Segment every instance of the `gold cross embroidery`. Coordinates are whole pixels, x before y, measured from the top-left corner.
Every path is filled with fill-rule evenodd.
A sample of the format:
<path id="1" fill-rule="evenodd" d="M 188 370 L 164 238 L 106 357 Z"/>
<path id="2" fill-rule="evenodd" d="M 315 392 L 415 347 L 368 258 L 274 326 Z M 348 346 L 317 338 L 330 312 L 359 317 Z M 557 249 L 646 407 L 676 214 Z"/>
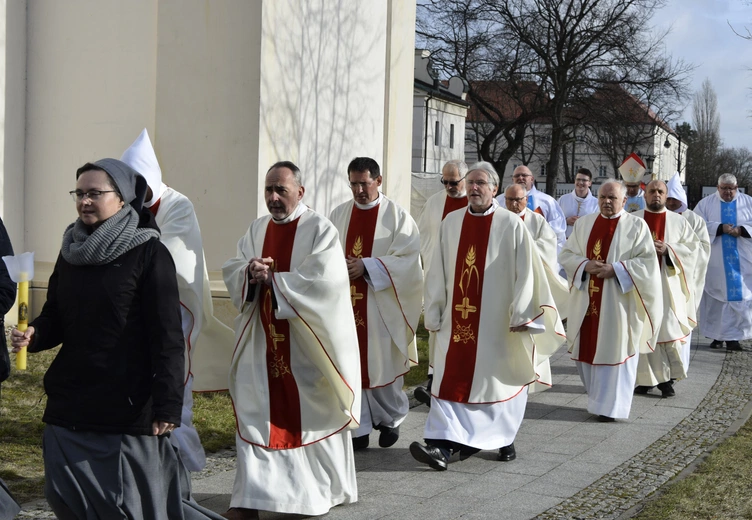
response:
<path id="1" fill-rule="evenodd" d="M 277 344 L 286 340 L 284 334 L 278 334 L 274 324 L 270 324 L 269 333 L 270 337 L 273 342 L 273 350 L 276 351 L 277 349 Z"/>
<path id="2" fill-rule="evenodd" d="M 357 301 L 364 298 L 362 293 L 358 293 L 355 286 L 351 285 L 350 289 L 351 295 L 351 302 L 353 307 L 355 307 Z"/>
<path id="3" fill-rule="evenodd" d="M 600 292 L 600 289 L 594 285 L 594 280 L 591 279 L 589 285 L 589 294 L 591 299 L 593 297 L 593 293 Z"/>
<path id="4" fill-rule="evenodd" d="M 469 313 L 473 313 L 477 311 L 477 307 L 475 306 L 469 305 L 469 301 L 468 297 L 464 297 L 461 305 L 456 305 L 455 308 L 456 311 L 461 312 L 462 316 L 462 319 L 467 319 Z"/>

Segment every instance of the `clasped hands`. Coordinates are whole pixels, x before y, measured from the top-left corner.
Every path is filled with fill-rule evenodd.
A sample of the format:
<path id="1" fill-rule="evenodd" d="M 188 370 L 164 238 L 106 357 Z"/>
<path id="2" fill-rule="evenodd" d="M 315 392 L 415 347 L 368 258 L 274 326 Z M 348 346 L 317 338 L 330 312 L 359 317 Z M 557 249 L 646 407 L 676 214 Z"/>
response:
<path id="1" fill-rule="evenodd" d="M 663 241 L 659 240 L 654 240 L 654 245 L 656 252 L 659 256 L 665 256 L 667 253 L 668 248 L 667 244 Z"/>
<path id="2" fill-rule="evenodd" d="M 729 224 L 723 224 L 722 229 L 723 229 L 723 233 L 733 237 L 739 237 L 741 234 L 741 229 L 738 227 L 733 226 Z"/>
<path id="3" fill-rule="evenodd" d="M 259 257 L 255 257 L 250 260 L 249 265 L 251 276 L 250 284 L 259 284 L 263 283 L 267 285 L 271 285 L 272 278 L 272 274 L 274 271 L 274 260 L 270 257 L 263 258 Z"/>
<path id="4" fill-rule="evenodd" d="M 348 271 L 349 279 L 354 280 L 362 276 L 365 272 L 365 267 L 362 258 L 358 258 L 353 256 L 347 255 L 346 262 Z"/>
<path id="5" fill-rule="evenodd" d="M 591 275 L 602 279 L 606 279 L 611 278 L 615 276 L 615 272 L 613 267 L 611 264 L 596 260 L 591 260 L 586 263 L 584 270 Z"/>

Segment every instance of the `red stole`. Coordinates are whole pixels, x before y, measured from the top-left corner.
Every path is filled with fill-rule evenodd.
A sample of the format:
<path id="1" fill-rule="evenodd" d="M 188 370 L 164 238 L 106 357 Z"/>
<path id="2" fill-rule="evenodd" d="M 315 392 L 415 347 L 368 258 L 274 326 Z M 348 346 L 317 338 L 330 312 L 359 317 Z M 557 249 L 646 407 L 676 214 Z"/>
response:
<path id="1" fill-rule="evenodd" d="M 444 206 L 442 216 L 442 221 L 450 212 L 464 208 L 468 207 L 468 201 L 466 196 L 455 198 L 449 197 L 447 194 Z"/>
<path id="2" fill-rule="evenodd" d="M 447 353 L 444 372 L 438 396 L 441 399 L 463 403 L 468 403 L 473 381 L 478 347 L 477 341 L 481 311 L 482 295 L 487 246 L 494 213 L 483 217 L 473 216 L 468 212 L 465 216 L 462 225 L 457 253 L 450 316 L 452 324 L 452 331 Z"/>
<path id="3" fill-rule="evenodd" d="M 358 208 L 354 205 L 352 211 L 348 228 L 345 247 L 346 257 L 366 258 L 371 257 L 373 242 L 379 209 L 378 203 L 375 207 L 364 210 Z M 361 365 L 362 388 L 370 388 L 370 382 L 368 368 L 368 321 L 367 316 L 368 284 L 364 276 L 350 281 L 351 302 L 353 306 L 360 353 Z"/>
<path id="4" fill-rule="evenodd" d="M 270 430 L 269 447 L 273 449 L 286 449 L 300 447 L 302 443 L 299 391 L 290 366 L 290 328 L 287 319 L 280 320 L 275 317 L 272 298 L 272 288 L 262 283 L 260 292 L 261 320 L 266 338 L 266 359 L 269 393 Z M 268 223 L 261 256 L 274 258 L 272 269 L 276 272 L 289 272 L 292 250 L 299 218 L 284 224 Z"/>
<path id="5" fill-rule="evenodd" d="M 536 213 L 544 217 L 545 219 L 545 216 L 540 206 L 534 209 L 536 210 L 532 210 Z"/>
<path id="6" fill-rule="evenodd" d="M 589 297 L 589 306 L 580 328 L 580 344 L 578 361 L 592 364 L 596 352 L 604 279 L 591 275 L 588 287 Z M 607 219 L 599 215 L 596 219 L 590 234 L 587 245 L 587 259 L 606 262 L 613 237 L 620 217 Z"/>
<path id="7" fill-rule="evenodd" d="M 148 208 L 151 213 L 156 217 L 161 201 L 161 196 L 153 205 Z"/>
<path id="8" fill-rule="evenodd" d="M 664 242 L 665 232 L 666 212 L 657 213 L 653 213 L 646 210 L 644 213 L 644 219 L 648 225 L 654 241 L 659 240 Z M 658 255 L 659 267 L 660 269 L 662 266 L 662 255 Z"/>

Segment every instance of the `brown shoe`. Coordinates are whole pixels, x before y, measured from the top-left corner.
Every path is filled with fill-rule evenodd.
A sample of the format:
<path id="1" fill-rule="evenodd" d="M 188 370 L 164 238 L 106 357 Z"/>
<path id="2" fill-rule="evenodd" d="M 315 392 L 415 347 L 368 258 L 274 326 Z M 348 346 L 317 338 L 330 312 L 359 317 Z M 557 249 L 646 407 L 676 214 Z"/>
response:
<path id="1" fill-rule="evenodd" d="M 242 508 L 231 508 L 223 514 L 219 515 L 229 520 L 259 520 L 259 514 L 258 510 L 254 509 Z"/>

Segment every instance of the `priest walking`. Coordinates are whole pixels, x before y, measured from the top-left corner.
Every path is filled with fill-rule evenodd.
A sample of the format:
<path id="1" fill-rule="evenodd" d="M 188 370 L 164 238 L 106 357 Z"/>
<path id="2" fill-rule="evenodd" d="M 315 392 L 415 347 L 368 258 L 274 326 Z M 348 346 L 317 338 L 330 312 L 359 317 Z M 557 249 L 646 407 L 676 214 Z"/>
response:
<path id="1" fill-rule="evenodd" d="M 430 264 L 430 256 L 436 246 L 440 224 L 448 214 L 454 211 L 467 208 L 467 193 L 464 179 L 468 171 L 466 163 L 460 160 L 450 160 L 443 166 L 440 182 L 445 188 L 428 198 L 417 221 L 420 234 L 422 263 L 425 270 Z M 414 397 L 420 402 L 429 406 L 431 402 L 430 394 L 433 376 L 431 367 L 433 363 L 432 354 L 435 339 L 434 334 L 429 334 L 429 368 L 428 383 L 426 387 L 418 386 L 414 391 Z"/>
<path id="2" fill-rule="evenodd" d="M 698 245 L 696 249 L 695 268 L 692 278 L 692 305 L 699 320 L 699 306 L 703 294 L 711 247 L 706 222 L 694 212 L 688 208 L 686 193 L 682 186 L 679 174 L 677 172 L 668 183 L 668 196 L 666 202 L 667 209 L 680 215 L 687 220 L 695 235 Z M 687 347 L 681 350 L 683 365 L 687 371 L 690 364 L 690 351 L 692 331 L 686 340 Z"/>
<path id="3" fill-rule="evenodd" d="M 646 209 L 633 214 L 644 219 L 650 228 L 660 269 L 663 309 L 663 318 L 660 323 L 657 346 L 654 352 L 639 356 L 636 394 L 646 394 L 656 385 L 664 398 L 675 396 L 673 382 L 687 377 L 687 367 L 683 360 L 689 356 L 682 353 L 690 348 L 686 341 L 696 324 L 696 311 L 693 298 L 695 265 L 699 243 L 687 220 L 681 216 L 666 209 L 667 187 L 663 181 L 655 180 L 646 185 Z"/>
<path id="4" fill-rule="evenodd" d="M 233 302 L 240 312 L 236 320 L 236 347 L 230 368 L 230 391 L 236 418 L 237 471 L 229 511 L 223 516 L 234 520 L 257 519 L 259 510 L 305 515 L 324 515 L 333 506 L 357 501 L 356 477 L 350 430 L 360 415 L 360 373 L 357 340 L 351 305 L 346 263 L 340 248 L 336 229 L 327 219 L 311 210 L 301 202 L 305 190 L 299 169 L 292 162 L 284 161 L 271 166 L 265 177 L 265 201 L 271 215 L 256 219 L 238 243 L 237 255 L 223 266 L 224 279 Z"/>
<path id="5" fill-rule="evenodd" d="M 384 448 L 394 445 L 399 437 L 399 427 L 408 413 L 409 401 L 403 389 L 403 376 L 418 360 L 415 333 L 420 315 L 423 275 L 419 258 L 420 250 L 420 238 L 417 225 L 405 210 L 383 195 L 379 190 L 382 180 L 379 167 L 375 160 L 367 157 L 359 157 L 352 160 L 348 167 L 348 177 L 354 199 L 335 208 L 330 217 L 339 232 L 340 243 L 347 263 L 346 271 L 349 276 L 351 302 L 359 340 L 351 346 L 360 350 L 361 378 L 363 395 L 360 426 L 353 434 L 353 448 L 358 449 L 368 448 L 371 429 L 380 430 L 378 445 Z"/>
<path id="6" fill-rule="evenodd" d="M 588 395 L 588 412 L 597 415 L 600 422 L 611 422 L 618 418 L 628 418 L 634 390 L 639 352 L 651 352 L 655 347 L 663 312 L 659 268 L 653 239 L 645 221 L 625 212 L 626 189 L 617 180 L 608 180 L 601 185 L 598 195 L 600 212 L 583 217 L 576 222 L 573 231 L 559 257 L 570 283 L 570 293 L 567 336 L 570 351 Z"/>
<path id="7" fill-rule="evenodd" d="M 527 401 L 528 387 L 539 379 L 535 369 L 563 343 L 563 328 L 547 283 L 543 265 L 522 220 L 499 206 L 494 197 L 498 184 L 498 175 L 489 163 L 477 163 L 466 176 L 469 206 L 467 210 L 454 212 L 446 217 L 440 228 L 439 242 L 426 276 L 425 299 L 425 327 L 436 334 L 432 403 L 425 426 L 425 445 L 414 441 L 409 449 L 414 458 L 436 470 L 446 470 L 449 457 L 456 451 L 463 460 L 482 450 L 499 449 L 498 460 L 509 461 L 517 457 L 513 442 L 522 421 Z"/>
<path id="8" fill-rule="evenodd" d="M 695 212 L 706 221 L 711 247 L 711 253 L 700 310 L 700 332 L 712 340 L 710 348 L 721 348 L 725 341 L 727 350 L 743 350 L 739 341 L 752 339 L 752 197 L 739 192 L 736 177 L 731 174 L 723 174 L 718 178 L 717 192 L 702 199 L 695 208 Z"/>

